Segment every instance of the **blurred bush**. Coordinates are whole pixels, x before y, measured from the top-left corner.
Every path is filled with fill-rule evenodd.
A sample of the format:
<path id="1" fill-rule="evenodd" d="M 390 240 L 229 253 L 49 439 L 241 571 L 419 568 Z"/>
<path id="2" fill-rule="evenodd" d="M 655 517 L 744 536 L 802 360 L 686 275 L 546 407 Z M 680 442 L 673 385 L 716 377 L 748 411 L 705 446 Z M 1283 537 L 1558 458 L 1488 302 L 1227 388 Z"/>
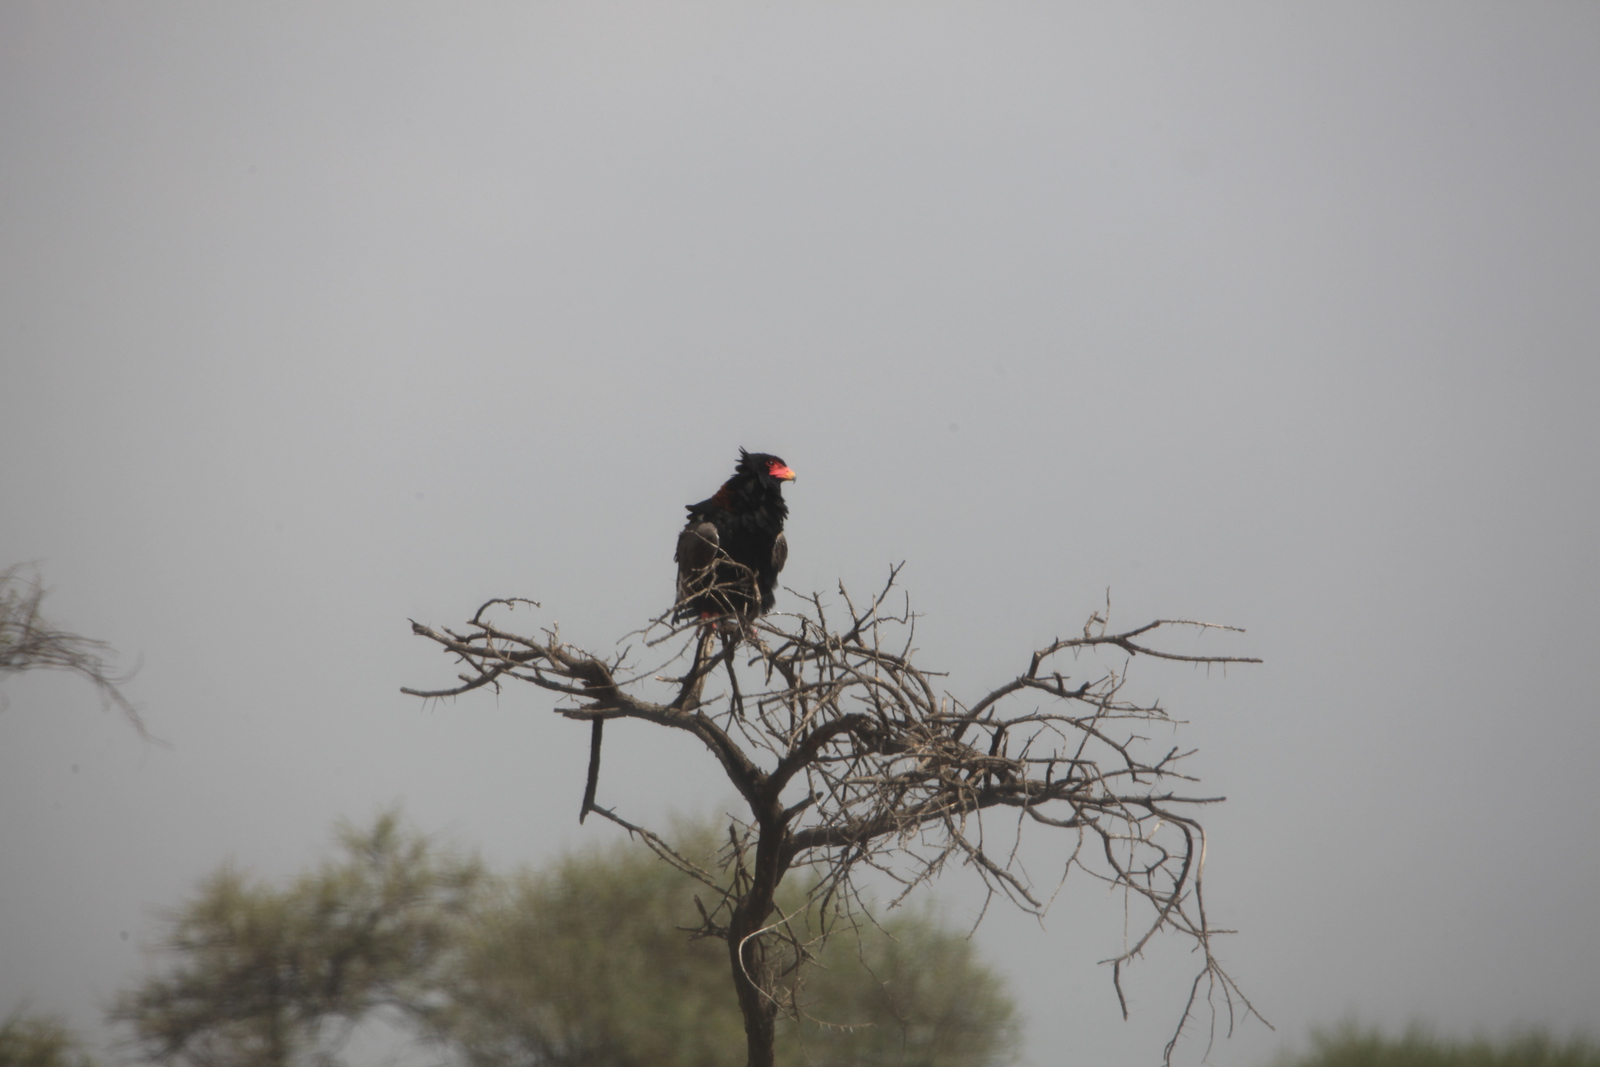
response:
<path id="1" fill-rule="evenodd" d="M 1476 1038 L 1464 1041 L 1440 1038 L 1424 1027 L 1414 1026 L 1398 1037 L 1387 1036 L 1375 1029 L 1365 1029 L 1351 1022 L 1334 1029 L 1313 1031 L 1311 1051 L 1279 1059 L 1276 1067 L 1600 1067 L 1600 1043 L 1579 1034 L 1562 1041 L 1539 1029 L 1520 1031 L 1502 1039 Z"/>

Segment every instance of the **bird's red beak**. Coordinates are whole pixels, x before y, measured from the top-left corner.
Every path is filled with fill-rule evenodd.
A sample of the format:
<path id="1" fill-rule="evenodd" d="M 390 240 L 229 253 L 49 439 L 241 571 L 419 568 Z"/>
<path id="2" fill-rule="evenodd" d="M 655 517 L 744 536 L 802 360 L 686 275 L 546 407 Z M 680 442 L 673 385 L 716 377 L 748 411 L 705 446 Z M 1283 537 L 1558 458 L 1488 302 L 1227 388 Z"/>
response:
<path id="1" fill-rule="evenodd" d="M 769 474 L 773 477 L 782 480 L 791 481 L 796 479 L 797 475 L 792 469 L 780 463 L 773 463 L 769 470 Z"/>

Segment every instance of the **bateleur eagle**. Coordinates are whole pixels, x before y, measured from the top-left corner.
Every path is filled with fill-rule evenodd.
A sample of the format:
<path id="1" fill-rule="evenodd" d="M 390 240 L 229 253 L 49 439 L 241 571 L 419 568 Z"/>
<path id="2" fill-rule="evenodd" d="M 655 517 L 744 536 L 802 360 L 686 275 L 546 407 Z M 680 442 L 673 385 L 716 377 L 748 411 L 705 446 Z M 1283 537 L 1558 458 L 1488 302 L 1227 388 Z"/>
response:
<path id="1" fill-rule="evenodd" d="M 673 620 L 734 615 L 748 622 L 774 606 L 776 580 L 786 561 L 788 550 L 783 528 L 788 511 L 781 492 L 782 484 L 797 477 L 781 458 L 768 454 L 748 453 L 742 447 L 735 473 L 711 498 L 687 506 L 688 520 L 678 539 L 675 558 L 678 565 L 677 596 Z"/>

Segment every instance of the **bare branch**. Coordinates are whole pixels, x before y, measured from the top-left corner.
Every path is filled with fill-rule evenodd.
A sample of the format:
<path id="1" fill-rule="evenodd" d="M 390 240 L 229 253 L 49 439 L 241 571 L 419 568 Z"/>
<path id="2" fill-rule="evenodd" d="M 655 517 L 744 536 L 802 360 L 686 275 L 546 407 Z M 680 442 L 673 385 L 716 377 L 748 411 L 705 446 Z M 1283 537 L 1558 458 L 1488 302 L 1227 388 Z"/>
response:
<path id="1" fill-rule="evenodd" d="M 600 725 L 608 718 L 636 718 L 692 733 L 711 751 L 748 806 L 750 820 L 730 836 L 725 878 L 704 880 L 724 894 L 697 934 L 725 938 L 747 1027 L 769 1027 L 774 1012 L 795 1002 L 778 988 L 806 956 L 773 903 L 777 886 L 791 870 L 808 870 L 815 900 L 858 908 L 865 878 L 886 876 L 906 894 L 957 864 L 974 872 L 989 894 L 1041 915 L 1060 886 L 1039 892 L 1022 866 L 1016 841 L 999 850 L 986 846 L 986 820 L 1002 812 L 1010 835 L 1026 824 L 1069 832 L 1063 876 L 1074 869 L 1121 889 L 1146 908 L 1125 952 L 1106 962 L 1123 1011 L 1125 967 L 1162 931 L 1190 939 L 1201 963 L 1177 1029 L 1189 1022 L 1202 996 L 1216 1017 L 1259 1016 L 1219 964 L 1201 890 L 1206 839 L 1194 812 L 1221 799 L 1174 787 L 1195 780 L 1182 769 L 1189 750 L 1152 742 L 1149 726 L 1174 727 L 1160 704 L 1126 696 L 1127 668 L 1136 657 L 1208 664 L 1257 663 L 1254 657 L 1190 654 L 1152 646 L 1151 635 L 1173 629 L 1239 631 L 1214 624 L 1163 619 L 1117 633 L 1097 611 L 1077 638 L 1059 639 L 1030 653 L 1021 672 L 990 687 L 970 705 L 935 690 L 936 673 L 916 666 L 911 640 L 916 618 L 908 608 L 884 614 L 900 568 L 896 566 L 882 589 L 864 605 L 839 590 L 847 623 L 835 632 L 821 596 L 808 597 L 808 611 L 728 628 L 714 622 L 674 630 L 662 619 L 634 635 L 649 649 L 679 638 L 677 658 L 693 658 L 682 677 L 623 671 L 624 654 L 608 660 L 564 644 L 553 628 L 534 638 L 503 629 L 497 612 L 529 602 L 501 599 L 484 604 L 460 634 L 412 623 L 414 632 L 440 645 L 461 667 L 460 684 L 444 690 L 404 690 L 419 696 L 456 695 L 513 679 L 579 699 L 559 713 L 595 723 L 582 812 L 598 811 L 683 868 L 658 837 L 597 805 Z M 728 692 L 707 698 L 703 687 L 720 665 L 727 675 Z M 1051 666 L 1066 651 L 1087 674 L 1073 678 Z M 742 646 L 751 652 L 741 667 L 734 653 Z"/>
<path id="2" fill-rule="evenodd" d="M 165 744 L 149 733 L 138 710 L 121 689 L 137 672 L 137 667 L 123 673 L 116 673 L 107 660 L 113 649 L 106 643 L 53 627 L 39 612 L 47 592 L 30 567 L 18 564 L 0 571 L 0 678 L 32 669 L 53 669 L 69 671 L 83 677 L 96 687 L 106 708 L 118 710 L 142 739 Z"/>

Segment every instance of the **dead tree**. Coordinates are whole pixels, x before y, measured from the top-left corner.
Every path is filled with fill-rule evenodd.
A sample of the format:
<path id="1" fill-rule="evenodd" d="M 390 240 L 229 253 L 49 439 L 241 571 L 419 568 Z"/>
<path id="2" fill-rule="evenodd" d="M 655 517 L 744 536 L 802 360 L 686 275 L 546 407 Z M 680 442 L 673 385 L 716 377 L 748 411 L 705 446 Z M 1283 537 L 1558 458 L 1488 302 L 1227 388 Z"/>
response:
<path id="1" fill-rule="evenodd" d="M 1223 797 L 1191 795 L 1180 748 L 1162 746 L 1139 731 L 1170 721 L 1161 706 L 1124 697 L 1127 664 L 1140 655 L 1193 664 L 1257 663 L 1252 657 L 1178 654 L 1146 644 L 1159 630 L 1215 628 L 1188 620 L 1159 620 L 1117 633 L 1097 611 L 1080 634 L 1034 651 L 1019 674 L 968 702 L 944 690 L 943 676 L 913 664 L 915 618 L 907 607 L 885 613 L 899 567 L 871 603 L 859 608 L 840 587 L 845 617 L 835 626 L 821 597 L 813 595 L 805 612 L 722 626 L 702 623 L 673 629 L 662 618 L 640 633 L 646 649 L 676 649 L 668 663 L 644 671 L 630 663 L 630 649 L 604 658 L 564 643 L 555 627 L 530 637 L 507 629 L 501 616 L 532 601 L 516 598 L 490 600 L 459 630 L 412 623 L 414 632 L 435 642 L 464 667 L 452 688 L 402 691 L 423 698 L 451 697 L 516 680 L 565 696 L 559 714 L 592 723 L 590 763 L 580 818 L 593 811 L 617 823 L 714 892 L 697 934 L 725 939 L 746 1029 L 749 1067 L 771 1067 L 778 1014 L 800 1012 L 797 990 L 814 940 L 829 930 L 805 929 L 775 906 L 775 891 L 790 872 L 808 872 L 813 913 L 852 923 L 865 914 L 861 884 L 869 876 L 898 882 L 899 899 L 956 862 L 974 869 L 990 896 L 1042 914 L 1050 895 L 1032 885 L 1017 856 L 1020 831 L 1029 824 L 1063 833 L 1061 878 L 1076 869 L 1146 904 L 1145 919 L 1122 953 L 1106 962 L 1126 1019 L 1123 970 L 1161 930 L 1191 939 L 1201 962 L 1164 1057 L 1169 1064 L 1179 1035 L 1202 1002 L 1228 1023 L 1256 1012 L 1216 959 L 1202 892 L 1205 835 L 1196 812 Z M 748 822 L 730 829 L 723 877 L 680 855 L 658 836 L 595 803 L 604 721 L 613 718 L 633 718 L 692 733 L 712 753 L 748 808 Z M 1115 653 L 1110 667 L 1094 656 L 1094 675 L 1080 680 L 1064 672 L 1076 658 L 1095 650 Z M 725 693 L 706 695 L 712 679 L 727 681 Z M 680 676 L 662 674 L 674 662 L 690 664 Z"/>
<path id="2" fill-rule="evenodd" d="M 34 669 L 58 669 L 78 674 L 96 687 L 106 708 L 116 707 L 144 740 L 155 740 L 147 731 L 138 710 L 124 695 L 120 687 L 132 677 L 133 672 L 115 673 L 108 661 L 113 649 L 106 643 L 56 628 L 43 617 L 40 610 L 46 591 L 35 572 L 23 565 L 13 565 L 0 572 L 0 678 Z"/>

